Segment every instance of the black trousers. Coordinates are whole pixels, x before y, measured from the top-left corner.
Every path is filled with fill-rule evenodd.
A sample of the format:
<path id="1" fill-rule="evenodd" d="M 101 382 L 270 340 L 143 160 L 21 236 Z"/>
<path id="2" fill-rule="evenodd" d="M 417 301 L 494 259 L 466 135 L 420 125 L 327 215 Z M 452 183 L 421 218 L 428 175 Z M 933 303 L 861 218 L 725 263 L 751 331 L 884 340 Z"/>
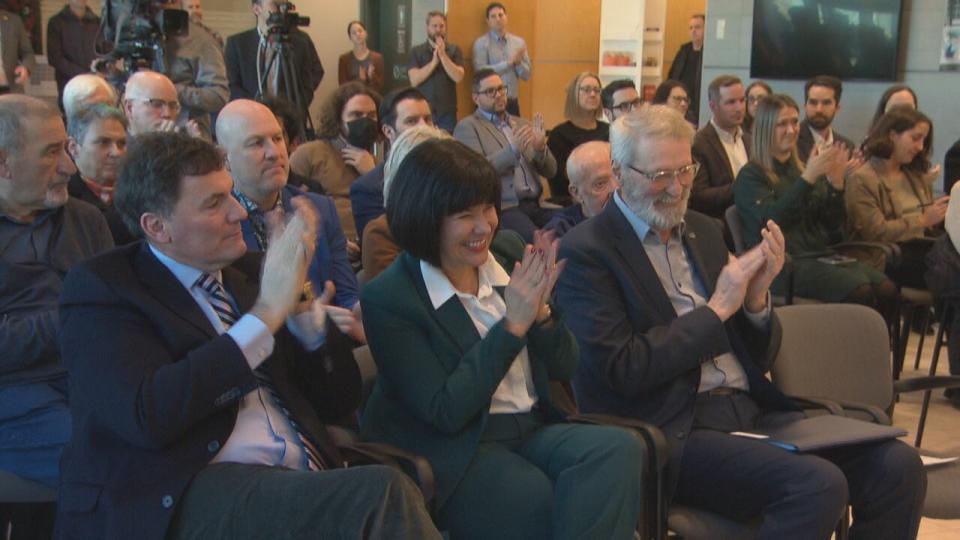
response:
<path id="1" fill-rule="evenodd" d="M 684 448 L 674 502 L 711 511 L 741 521 L 761 517 L 756 539 L 829 539 L 847 504 L 852 505 L 854 522 L 850 530 L 850 540 L 904 540 L 916 538 L 926 486 L 926 474 L 915 449 L 897 440 L 844 447 L 813 454 L 792 453 L 761 441 L 732 436 L 728 432 L 792 421 L 798 413 L 769 413 L 763 416 L 749 395 L 713 396 L 701 394 L 697 402 L 696 420 Z"/>
<path id="2" fill-rule="evenodd" d="M 230 463 L 220 463 L 205 467 L 194 479 L 178 506 L 167 535 L 168 540 L 193 539 L 197 540 L 287 538 L 310 539 L 410 538 L 441 539 L 433 524 L 417 487 L 401 472 L 385 466 L 368 466 L 319 472 L 294 471 L 286 468 Z"/>

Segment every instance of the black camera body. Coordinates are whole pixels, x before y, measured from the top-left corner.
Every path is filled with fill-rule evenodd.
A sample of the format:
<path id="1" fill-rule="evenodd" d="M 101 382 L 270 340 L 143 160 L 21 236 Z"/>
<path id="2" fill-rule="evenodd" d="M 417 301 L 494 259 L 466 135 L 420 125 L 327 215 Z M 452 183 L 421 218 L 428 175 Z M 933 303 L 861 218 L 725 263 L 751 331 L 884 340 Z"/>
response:
<path id="1" fill-rule="evenodd" d="M 110 73 L 111 78 L 116 78 L 120 84 L 132 73 L 139 69 L 148 68 L 162 73 L 166 71 L 163 50 L 165 39 L 169 36 L 187 35 L 189 28 L 189 16 L 186 11 L 178 9 L 166 9 L 156 0 L 106 0 L 101 30 L 105 43 L 98 45 L 98 54 L 107 63 L 114 63 L 118 60 L 122 61 L 123 67 Z"/>
<path id="2" fill-rule="evenodd" d="M 296 6 L 291 2 L 287 1 L 277 3 L 278 12 L 271 12 L 268 16 L 267 23 L 268 33 L 275 34 L 287 35 L 296 28 L 301 27 L 305 27 L 310 25 L 310 18 L 301 16 L 296 11 Z"/>

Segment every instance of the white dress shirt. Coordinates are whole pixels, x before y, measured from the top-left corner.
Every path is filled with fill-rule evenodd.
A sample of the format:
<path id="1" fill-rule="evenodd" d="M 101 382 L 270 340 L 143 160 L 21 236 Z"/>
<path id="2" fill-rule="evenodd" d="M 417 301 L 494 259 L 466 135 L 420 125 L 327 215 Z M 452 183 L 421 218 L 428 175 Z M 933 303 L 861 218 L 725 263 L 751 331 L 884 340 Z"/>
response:
<path id="1" fill-rule="evenodd" d="M 462 293 L 456 289 L 441 269 L 421 260 L 420 267 L 425 286 L 434 309 L 438 309 L 452 297 L 457 297 L 471 319 L 481 338 L 485 337 L 491 328 L 506 315 L 505 301 L 494 288 L 506 286 L 511 278 L 489 252 L 486 262 L 478 268 L 479 287 L 477 295 Z M 537 401 L 537 397 L 532 378 L 532 371 L 527 350 L 525 346 L 516 357 L 491 398 L 490 414 L 513 414 L 530 412 Z"/>
<path id="2" fill-rule="evenodd" d="M 233 432 L 210 463 L 227 462 L 281 466 L 297 470 L 309 470 L 307 456 L 289 419 L 266 389 L 259 386 L 242 397 Z M 227 330 L 207 299 L 206 293 L 195 284 L 202 271 L 172 259 L 150 245 L 150 249 L 160 262 L 171 271 L 192 297 L 218 334 L 227 334 L 237 343 L 252 370 L 256 368 L 273 352 L 275 341 L 266 325 L 254 315 L 244 314 Z M 294 326 L 307 327 L 305 334 L 316 333 L 304 316 L 298 316 L 296 321 L 287 320 L 292 332 Z M 214 276 L 220 281 L 223 276 L 218 271 Z M 308 349 L 316 348 L 304 343 Z"/>
<path id="3" fill-rule="evenodd" d="M 711 123 L 716 131 L 730 163 L 733 176 L 735 179 L 740 170 L 749 160 L 743 140 L 741 127 L 737 126 L 735 133 L 731 133 L 722 129 L 711 119 Z"/>

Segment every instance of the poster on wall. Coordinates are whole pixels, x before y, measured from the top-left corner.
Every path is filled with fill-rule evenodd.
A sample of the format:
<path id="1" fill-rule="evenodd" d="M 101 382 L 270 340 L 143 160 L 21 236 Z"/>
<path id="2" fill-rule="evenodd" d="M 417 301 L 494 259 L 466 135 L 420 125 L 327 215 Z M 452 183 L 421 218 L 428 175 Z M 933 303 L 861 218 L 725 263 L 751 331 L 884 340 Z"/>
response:
<path id="1" fill-rule="evenodd" d="M 947 9 L 945 25 L 943 31 L 943 38 L 941 47 L 940 64 L 940 71 L 960 71 L 960 0 L 947 0 Z"/>

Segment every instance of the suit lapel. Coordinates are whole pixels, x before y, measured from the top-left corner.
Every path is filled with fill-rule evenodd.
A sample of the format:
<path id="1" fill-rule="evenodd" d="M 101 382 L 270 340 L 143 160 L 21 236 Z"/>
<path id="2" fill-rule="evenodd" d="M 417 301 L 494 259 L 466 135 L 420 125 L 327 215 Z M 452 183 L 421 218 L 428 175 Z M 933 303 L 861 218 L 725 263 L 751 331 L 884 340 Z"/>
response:
<path id="1" fill-rule="evenodd" d="M 635 275 L 634 283 L 638 289 L 646 291 L 646 298 L 651 301 L 656 310 L 666 321 L 676 317 L 676 312 L 669 300 L 638 236 L 616 203 L 610 203 L 598 218 L 610 232 L 616 250 L 626 263 L 625 267 Z"/>
<path id="2" fill-rule="evenodd" d="M 695 271 L 704 287 L 705 295 L 708 299 L 713 293 L 716 280 L 718 276 L 713 270 L 707 267 L 702 256 L 702 251 L 697 233 L 689 227 L 683 234 L 683 239 L 684 245 L 692 260 Z"/>
<path id="3" fill-rule="evenodd" d="M 491 122 L 487 119 L 477 110 L 474 114 L 479 123 L 488 133 L 490 138 L 496 142 L 500 148 L 504 148 L 508 143 L 504 134 Z"/>
<path id="4" fill-rule="evenodd" d="M 719 134 L 711 122 L 709 125 L 708 123 L 710 137 L 709 140 L 715 152 L 721 161 L 726 167 L 732 178 L 734 177 L 731 163 L 724 147 L 720 139 Z"/>
<path id="5" fill-rule="evenodd" d="M 165 306 L 173 313 L 211 338 L 215 337 L 217 333 L 194 299 L 190 294 L 169 270 L 153 255 L 146 242 L 142 242 L 135 264 L 137 268 L 136 274 L 140 277 L 145 289 L 159 302 Z"/>

